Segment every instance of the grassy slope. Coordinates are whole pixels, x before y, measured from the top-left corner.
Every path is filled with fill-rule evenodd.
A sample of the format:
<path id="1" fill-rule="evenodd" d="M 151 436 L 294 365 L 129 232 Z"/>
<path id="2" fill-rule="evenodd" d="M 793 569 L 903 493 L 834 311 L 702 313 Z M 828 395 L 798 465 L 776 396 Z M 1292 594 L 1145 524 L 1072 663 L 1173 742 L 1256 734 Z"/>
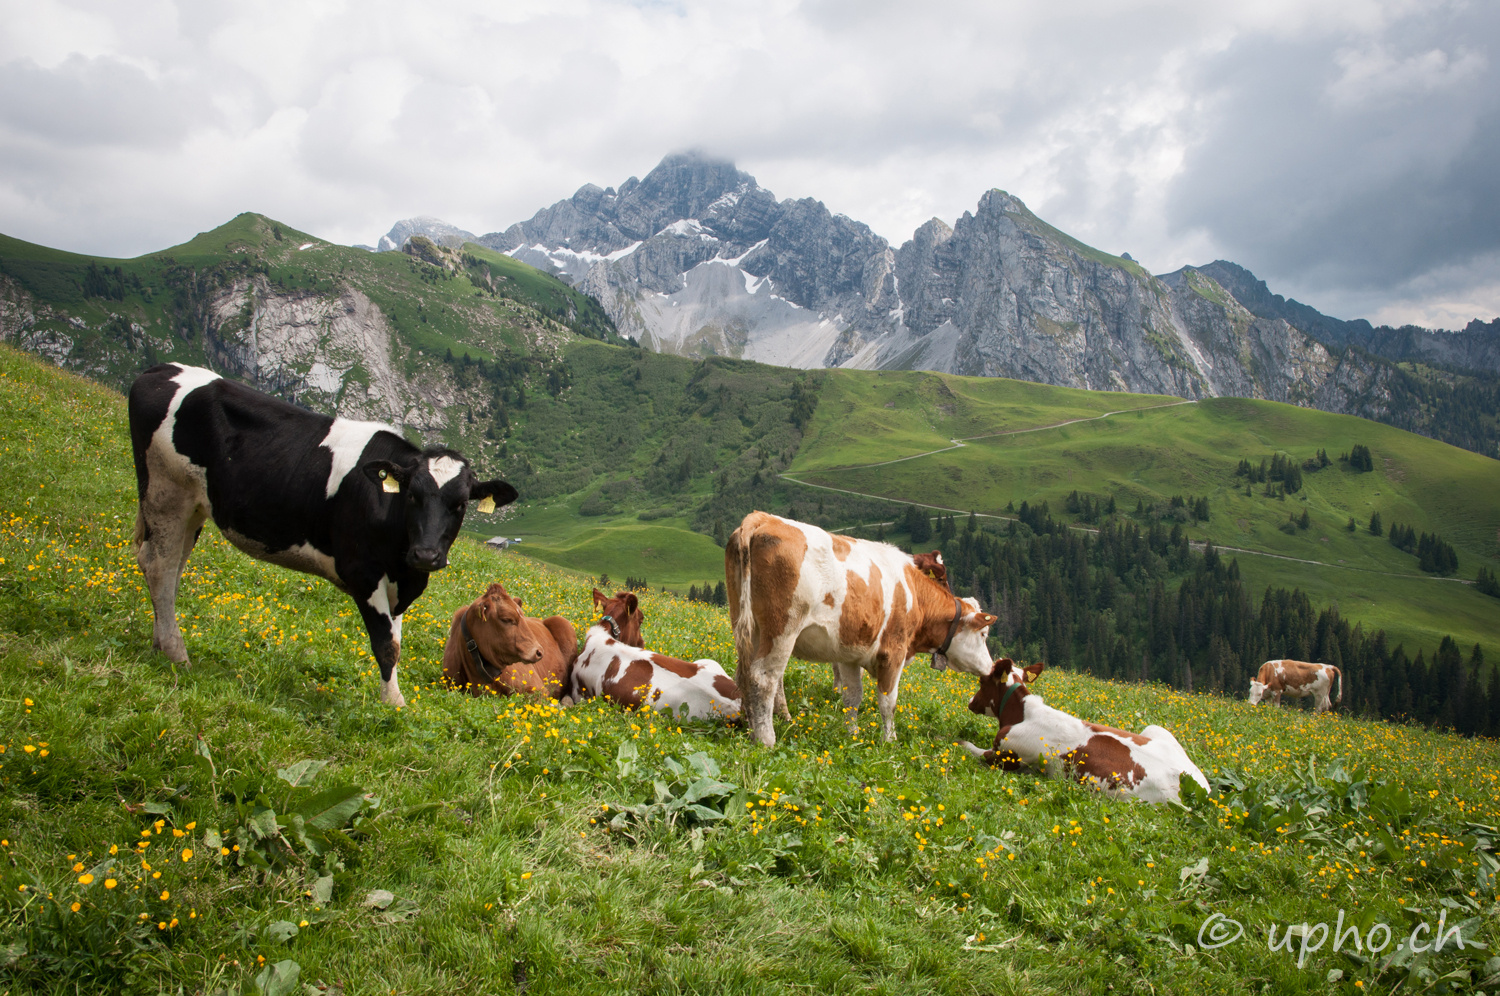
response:
<path id="1" fill-rule="evenodd" d="M 645 523 L 635 521 L 633 516 L 581 520 L 570 512 L 553 518 L 551 528 L 543 515 L 528 516 L 524 529 L 528 535 L 523 548 L 525 555 L 593 576 L 606 574 L 617 584 L 623 584 L 627 577 L 643 577 L 656 587 L 667 586 L 684 592 L 689 586 L 723 581 L 723 551 L 709 538 L 686 528 L 682 520 Z"/>
<path id="2" fill-rule="evenodd" d="M 1378 510 L 1388 528 L 1395 521 L 1440 534 L 1459 550 L 1461 577 L 1472 578 L 1481 564 L 1495 570 L 1500 529 L 1500 462 L 1370 421 L 1268 402 L 1228 398 L 1162 408 L 1162 398 L 1067 391 L 1035 385 L 980 381 L 974 389 L 991 392 L 1000 403 L 959 407 L 970 419 L 945 416 L 931 387 L 933 374 L 831 376 L 827 407 L 821 406 L 791 472 L 800 480 L 911 501 L 1001 515 L 1008 503 L 1048 501 L 1057 513 L 1069 491 L 1115 495 L 1122 512 L 1180 495 L 1208 495 L 1213 517 L 1188 531 L 1196 539 L 1328 564 L 1324 567 L 1242 554 L 1240 567 L 1255 584 L 1304 588 L 1321 604 L 1337 602 L 1347 618 L 1387 630 L 1393 639 L 1432 651 L 1445 633 L 1468 645 L 1500 646 L 1500 616 L 1493 599 L 1462 585 L 1421 575 L 1415 559 L 1362 528 Z M 1241 457 L 1256 462 L 1281 450 L 1301 461 L 1323 448 L 1335 457 L 1360 442 L 1376 454 L 1376 471 L 1360 475 L 1337 464 L 1304 476 L 1303 490 L 1285 499 L 1266 498 L 1260 485 L 1250 497 L 1233 471 Z M 879 467 L 857 468 L 845 453 L 886 460 L 951 445 L 948 437 L 1048 425 L 1083 415 L 1088 405 L 1146 409 L 1053 429 L 974 439 L 962 448 Z M 1278 527 L 1306 509 L 1312 528 L 1289 536 Z M 960 400 L 970 388 L 963 378 L 942 378 Z M 1352 515 L 1360 527 L 1352 534 L 1344 528 Z M 891 427 L 895 445 L 881 448 Z M 1007 391 L 1025 400 L 1005 404 Z"/>
<path id="3" fill-rule="evenodd" d="M 1500 823 L 1497 745 L 1401 728 L 1052 674 L 1042 678 L 1049 700 L 1108 723 L 1166 723 L 1208 772 L 1230 764 L 1266 786 L 1289 787 L 1312 753 L 1391 781 L 1416 812 L 1394 824 L 1407 849 L 1374 856 L 1375 810 L 1300 817 L 1273 833 L 1263 807 L 1189 813 L 1109 801 L 1077 786 L 985 770 L 954 752 L 952 737 L 988 740 L 993 726 L 963 709 L 972 682 L 914 665 L 904 683 L 897 745 L 874 743 L 869 711 L 858 739 L 846 735 L 825 668 L 792 667 L 787 688 L 796 719 L 775 751 L 755 749 L 734 729 L 682 727 L 592 703 L 561 712 L 541 703 L 461 697 L 435 685 L 447 614 L 497 577 L 536 610 L 587 620 L 586 586 L 518 557 L 495 558 L 464 541 L 407 621 L 403 670 L 410 707 L 397 714 L 381 706 L 353 607 L 326 584 L 245 559 L 206 529 L 180 597 L 194 666 L 173 668 L 149 651 L 150 611 L 128 547 L 135 497 L 119 396 L 0 349 L 0 444 L 10 469 L 0 480 L 0 764 L 0 944 L 14 964 L 0 971 L 10 992 L 247 988 L 265 963 L 297 962 L 303 982 L 337 982 L 345 991 L 488 992 L 525 982 L 529 992 L 941 992 L 1065 992 L 1117 990 L 1326 992 L 1329 968 L 1346 973 L 1336 991 L 1370 991 L 1377 969 L 1316 952 L 1305 967 L 1265 948 L 1264 927 L 1306 921 L 1390 922 L 1403 936 L 1418 919 L 1473 917 L 1490 948 L 1416 959 L 1421 971 L 1486 974 L 1500 908 L 1465 822 Z M 330 778 L 366 787 L 379 801 L 341 847 L 345 865 L 326 904 L 309 897 L 296 863 L 264 880 L 218 860 L 205 831 L 230 829 L 243 819 L 219 792 L 240 773 L 271 773 L 304 757 L 331 760 Z M 612 760 L 624 742 L 638 746 L 648 776 L 662 777 L 666 757 L 706 751 L 736 788 L 726 821 L 690 831 L 658 822 L 604 829 L 620 804 L 651 799 L 650 782 L 620 774 Z M 727 619 L 716 611 L 656 595 L 645 603 L 651 645 L 683 657 L 731 657 Z M 1187 948 L 1211 911 L 1245 922 L 1248 939 L 1210 954 Z M 147 852 L 107 872 L 121 887 L 80 880 L 113 846 Z M 384 915 L 362 904 L 377 887 L 398 898 Z M 278 920 L 301 928 L 284 941 L 267 929 Z M 40 967 L 38 948 L 65 959 Z M 1204 878 L 1182 874 L 1206 859 Z"/>

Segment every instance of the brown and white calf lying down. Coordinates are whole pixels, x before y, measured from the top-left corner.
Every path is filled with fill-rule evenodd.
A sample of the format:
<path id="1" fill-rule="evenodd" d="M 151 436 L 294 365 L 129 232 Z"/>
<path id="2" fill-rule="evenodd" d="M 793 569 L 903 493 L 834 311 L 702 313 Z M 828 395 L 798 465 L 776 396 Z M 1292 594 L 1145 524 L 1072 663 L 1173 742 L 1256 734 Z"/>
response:
<path id="1" fill-rule="evenodd" d="M 1322 713 L 1341 703 L 1342 695 L 1341 669 L 1331 665 L 1305 662 L 1288 659 L 1266 661 L 1250 684 L 1249 703 L 1255 705 L 1268 698 L 1279 706 L 1283 695 L 1301 698 L 1312 697 L 1314 701 L 1314 713 Z M 1337 688 L 1330 702 L 1330 691 Z"/>
<path id="2" fill-rule="evenodd" d="M 457 610 L 453 617 L 443 655 L 443 679 L 452 688 L 466 690 L 475 695 L 489 694 L 537 693 L 560 699 L 566 690 L 568 670 L 577 649 L 576 628 L 560 615 L 541 620 L 525 616 L 521 598 L 510 596 L 500 583 L 494 583 L 474 602 Z"/>
<path id="3" fill-rule="evenodd" d="M 1049 774 L 1066 774 L 1109 793 L 1154 802 L 1179 801 L 1179 778 L 1185 772 L 1207 791 L 1209 783 L 1172 734 L 1161 726 L 1151 725 L 1138 734 L 1088 722 L 1047 705 L 1028 687 L 1046 666 L 1038 662 L 1023 669 L 1008 658 L 1000 658 L 981 682 L 968 707 L 972 712 L 997 718 L 1000 724 L 992 750 L 984 751 L 968 741 L 958 742 L 974 757 L 1007 770 L 1040 769 Z"/>
<path id="4" fill-rule="evenodd" d="M 636 594 L 622 591 L 609 598 L 596 589 L 593 593 L 594 605 L 602 612 L 601 619 L 587 631 L 583 648 L 574 663 L 569 694 L 575 702 L 598 695 L 628 707 L 669 711 L 682 718 L 696 720 L 737 719 L 741 710 L 741 691 L 716 661 L 705 659 L 688 662 L 644 649 L 641 634 L 643 619 Z"/>

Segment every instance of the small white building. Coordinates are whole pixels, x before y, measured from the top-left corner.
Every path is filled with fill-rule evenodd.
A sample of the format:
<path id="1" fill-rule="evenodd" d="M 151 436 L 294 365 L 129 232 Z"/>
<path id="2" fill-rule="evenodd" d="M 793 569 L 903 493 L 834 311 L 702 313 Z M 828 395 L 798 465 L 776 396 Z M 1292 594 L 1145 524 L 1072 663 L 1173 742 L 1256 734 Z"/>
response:
<path id="1" fill-rule="evenodd" d="M 486 546 L 497 551 L 504 551 L 514 544 L 518 544 L 522 542 L 521 538 L 509 538 L 501 536 L 494 536 L 485 541 Z"/>

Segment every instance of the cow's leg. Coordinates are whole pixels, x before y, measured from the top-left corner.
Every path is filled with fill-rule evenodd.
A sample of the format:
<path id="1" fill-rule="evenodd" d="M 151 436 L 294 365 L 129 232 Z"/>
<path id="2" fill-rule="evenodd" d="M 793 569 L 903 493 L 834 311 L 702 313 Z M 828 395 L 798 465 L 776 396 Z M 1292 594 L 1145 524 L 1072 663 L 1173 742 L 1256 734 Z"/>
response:
<path id="1" fill-rule="evenodd" d="M 846 664 L 834 664 L 835 671 L 838 676 L 837 682 L 842 698 L 845 721 L 850 735 L 856 735 L 858 731 L 858 712 L 862 697 L 862 670 L 858 665 Z"/>
<path id="2" fill-rule="evenodd" d="M 737 667 L 737 683 L 743 695 L 744 715 L 753 739 L 765 746 L 773 746 L 776 742 L 772 715 L 775 702 L 791 653 L 791 644 L 773 645 L 767 653 Z"/>
<path id="3" fill-rule="evenodd" d="M 784 669 L 780 680 L 778 680 L 774 706 L 775 717 L 788 722 L 792 719 L 787 703 L 784 685 Z"/>
<path id="4" fill-rule="evenodd" d="M 991 754 L 994 752 L 987 752 L 971 742 L 964 740 L 957 742 L 969 755 L 977 760 L 985 761 L 987 754 Z"/>
<path id="5" fill-rule="evenodd" d="M 382 701 L 399 708 L 406 704 L 397 683 L 397 665 L 399 661 L 402 615 L 392 613 L 392 601 L 396 593 L 396 586 L 383 576 L 375 586 L 373 592 L 363 600 L 358 600 L 358 606 L 370 638 L 372 651 L 379 666 L 382 684 L 380 693 Z"/>
<path id="6" fill-rule="evenodd" d="M 147 582 L 153 605 L 153 646 L 175 662 L 188 663 L 188 655 L 176 615 L 175 604 L 181 577 L 198 532 L 206 518 L 206 510 L 202 509 L 190 493 L 161 485 L 150 491 L 139 507 L 135 534 L 136 560 Z"/>
<path id="7" fill-rule="evenodd" d="M 893 742 L 896 738 L 894 722 L 899 686 L 904 663 L 882 665 L 878 681 L 877 701 L 882 719 L 883 738 L 887 742 Z"/>

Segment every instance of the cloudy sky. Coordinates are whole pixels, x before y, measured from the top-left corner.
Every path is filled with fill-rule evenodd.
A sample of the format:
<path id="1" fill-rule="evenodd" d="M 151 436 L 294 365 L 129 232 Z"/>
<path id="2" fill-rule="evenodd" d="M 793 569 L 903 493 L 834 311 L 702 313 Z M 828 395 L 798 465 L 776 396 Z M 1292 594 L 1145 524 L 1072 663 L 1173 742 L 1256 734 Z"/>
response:
<path id="1" fill-rule="evenodd" d="M 472 2 L 165 2 L 0 0 L 0 232 L 81 252 L 130 256 L 172 245 L 250 209 L 335 241 L 371 244 L 399 218 L 431 214 L 478 233 L 504 228 L 591 181 L 609 186 L 645 173 L 667 152 L 694 147 L 731 158 L 780 197 L 816 197 L 898 244 L 930 216 L 954 221 L 991 186 L 1009 190 L 1058 227 L 1111 252 L 1128 251 L 1157 273 L 1222 257 L 1244 264 L 1280 291 L 1339 316 L 1453 328 L 1500 311 L 1500 2 L 1428 0 L 1113 0 L 1047 3 L 982 0 L 793 0 Z"/>

